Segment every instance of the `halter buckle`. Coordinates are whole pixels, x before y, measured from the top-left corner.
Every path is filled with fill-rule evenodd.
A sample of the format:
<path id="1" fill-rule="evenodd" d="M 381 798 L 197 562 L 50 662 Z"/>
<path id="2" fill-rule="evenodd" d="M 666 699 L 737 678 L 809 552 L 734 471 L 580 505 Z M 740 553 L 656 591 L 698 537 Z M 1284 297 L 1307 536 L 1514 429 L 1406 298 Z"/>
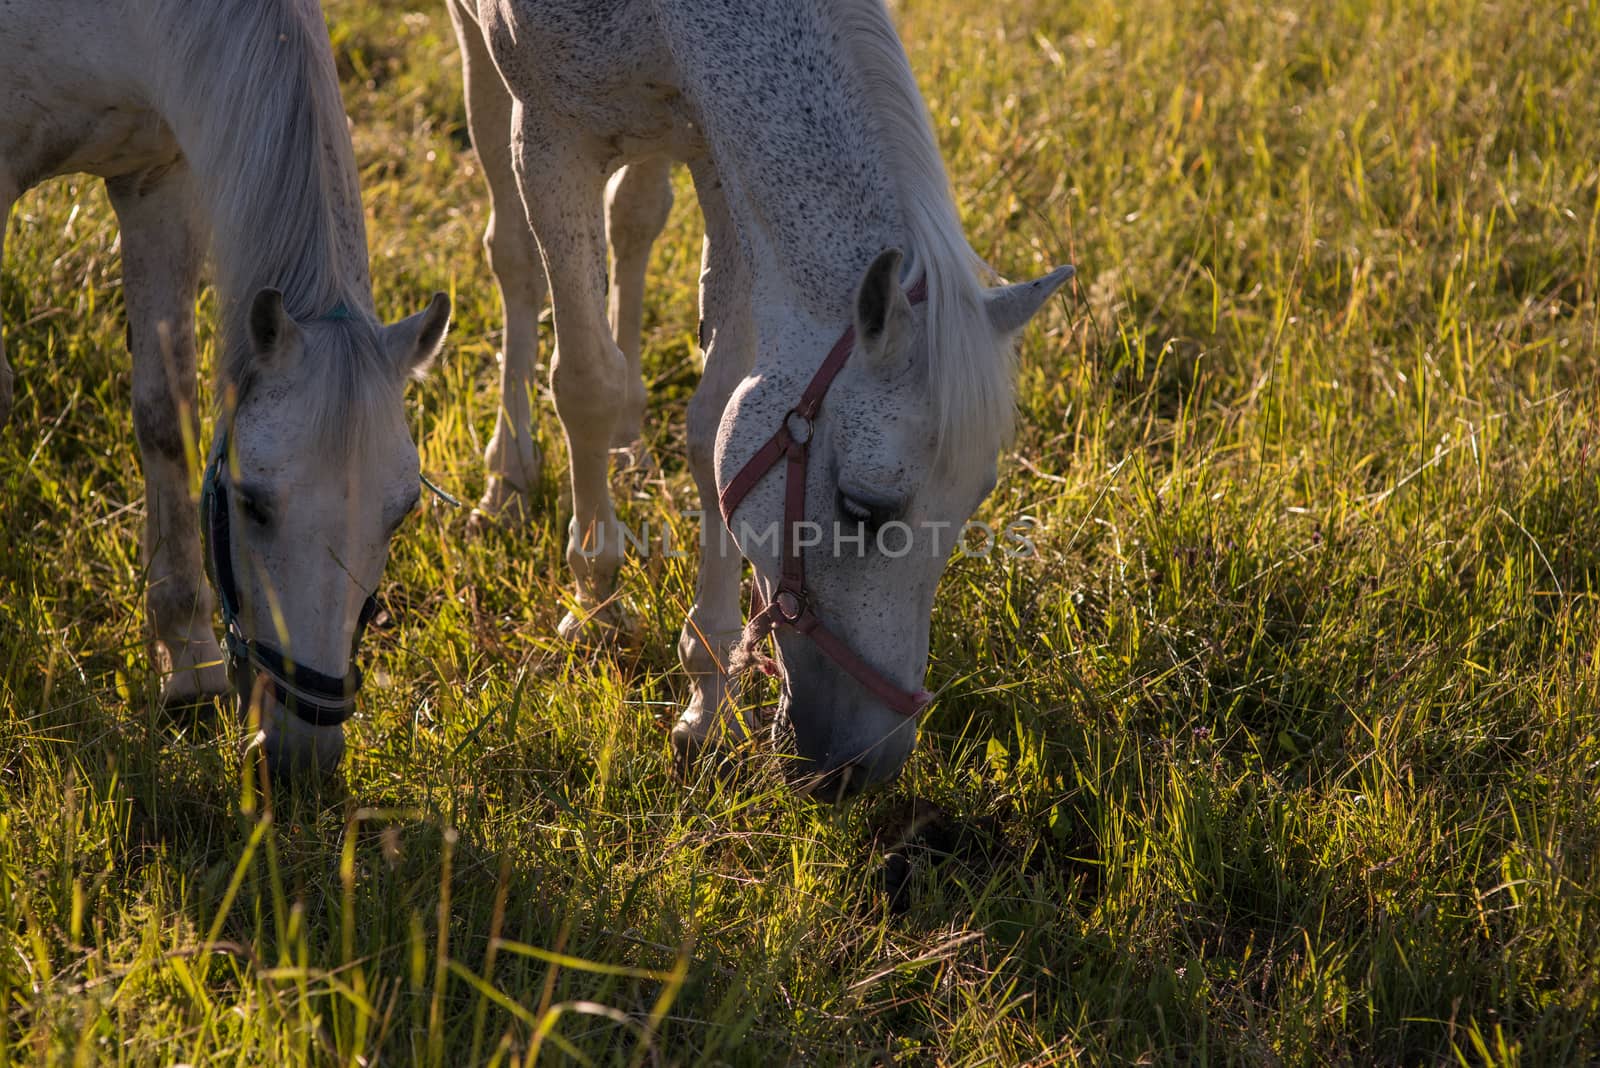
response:
<path id="1" fill-rule="evenodd" d="M 809 444 L 814 432 L 814 421 L 797 409 L 791 409 L 785 414 L 783 424 L 786 432 L 793 443 L 801 445 Z M 803 434 L 796 432 L 795 427 L 796 421 L 803 430 Z"/>
<path id="2" fill-rule="evenodd" d="M 777 592 L 772 601 L 775 612 L 783 622 L 792 625 L 799 621 L 806 608 L 805 602 L 801 594 L 787 589 L 782 589 Z"/>

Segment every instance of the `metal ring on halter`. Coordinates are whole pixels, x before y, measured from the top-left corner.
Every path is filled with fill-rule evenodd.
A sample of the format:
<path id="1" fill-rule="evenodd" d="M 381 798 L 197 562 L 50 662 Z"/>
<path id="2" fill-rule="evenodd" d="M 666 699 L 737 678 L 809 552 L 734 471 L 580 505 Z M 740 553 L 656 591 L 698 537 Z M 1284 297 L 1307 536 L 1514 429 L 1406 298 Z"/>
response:
<path id="1" fill-rule="evenodd" d="M 790 409 L 784 416 L 783 425 L 791 441 L 796 444 L 804 445 L 809 443 L 814 433 L 814 421 L 796 409 Z M 795 433 L 791 421 L 798 420 L 805 430 L 803 435 Z"/>
<path id="2" fill-rule="evenodd" d="M 775 612 L 782 621 L 791 625 L 797 622 L 805 613 L 806 605 L 802 596 L 794 591 L 786 589 L 780 589 L 775 595 L 772 603 Z"/>

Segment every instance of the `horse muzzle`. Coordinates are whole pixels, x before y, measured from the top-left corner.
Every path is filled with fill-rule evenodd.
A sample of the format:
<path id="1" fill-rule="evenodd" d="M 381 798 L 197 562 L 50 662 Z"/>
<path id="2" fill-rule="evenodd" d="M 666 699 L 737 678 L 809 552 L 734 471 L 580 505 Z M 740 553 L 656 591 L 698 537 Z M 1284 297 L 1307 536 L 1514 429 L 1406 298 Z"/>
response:
<path id="1" fill-rule="evenodd" d="M 334 773 L 342 760 L 345 748 L 344 730 L 334 727 L 317 727 L 279 702 L 275 688 L 265 676 L 258 676 L 249 689 L 240 691 L 239 698 L 245 722 L 254 722 L 257 728 L 249 743 L 249 748 L 258 750 L 264 759 L 268 771 L 275 780 L 285 781 L 325 777 Z"/>
<path id="2" fill-rule="evenodd" d="M 787 776 L 796 788 L 817 800 L 839 801 L 868 788 L 895 780 L 915 747 L 918 721 L 883 704 L 848 675 L 838 672 L 826 654 L 798 636 L 780 641 L 784 682 L 779 711 L 779 734 L 784 734 L 795 759 L 785 761 Z"/>

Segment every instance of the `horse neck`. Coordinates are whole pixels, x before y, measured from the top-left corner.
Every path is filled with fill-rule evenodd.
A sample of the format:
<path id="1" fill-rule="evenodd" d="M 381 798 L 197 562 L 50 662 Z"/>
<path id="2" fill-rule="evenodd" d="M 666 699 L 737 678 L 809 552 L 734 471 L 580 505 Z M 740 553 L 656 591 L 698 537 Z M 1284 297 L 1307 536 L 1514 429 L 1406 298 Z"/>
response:
<path id="1" fill-rule="evenodd" d="M 804 367 L 769 367 L 780 379 L 812 371 L 850 318 L 851 298 L 871 259 L 888 247 L 906 252 L 906 275 L 926 282 L 925 338 L 930 399 L 939 430 L 939 456 L 964 464 L 987 464 L 1010 432 L 1014 411 L 1011 341 L 989 327 L 977 258 L 966 241 L 924 103 L 882 0 L 657 0 L 657 10 L 689 99 L 694 104 L 753 274 L 756 321 L 764 352 L 815 352 Z M 767 339 L 781 337 L 802 345 L 767 345 Z"/>
<path id="2" fill-rule="evenodd" d="M 876 253 L 907 241 L 897 195 L 860 71 L 835 28 L 826 5 L 812 0 L 660 0 L 658 11 L 682 79 L 695 108 L 754 278 L 759 303 L 781 302 L 838 330 L 848 319 L 851 295 Z"/>
<path id="3" fill-rule="evenodd" d="M 194 176 L 211 233 L 218 287 L 225 307 L 236 308 L 264 286 L 281 290 L 289 315 L 302 320 L 325 315 L 337 307 L 372 312 L 363 214 L 353 151 L 323 16 L 315 0 L 262 3 L 257 0 L 152 0 L 151 30 L 172 54 L 158 79 L 161 111 L 175 135 Z M 237 328 L 245 317 L 233 313 L 224 317 Z"/>

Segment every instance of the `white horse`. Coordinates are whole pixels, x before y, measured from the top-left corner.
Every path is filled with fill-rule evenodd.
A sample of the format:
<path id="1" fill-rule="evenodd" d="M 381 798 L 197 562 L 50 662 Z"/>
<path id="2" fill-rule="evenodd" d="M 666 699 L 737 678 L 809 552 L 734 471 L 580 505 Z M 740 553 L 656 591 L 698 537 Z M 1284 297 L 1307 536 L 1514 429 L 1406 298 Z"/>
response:
<path id="1" fill-rule="evenodd" d="M 914 744 L 934 592 L 958 531 L 991 489 L 1014 415 L 1013 336 L 1068 276 L 1070 267 L 1023 285 L 984 290 L 977 260 L 963 236 L 924 105 L 882 0 L 449 0 L 464 57 L 470 126 L 491 187 L 494 209 L 486 241 L 507 315 L 501 420 L 489 450 L 488 509 L 509 507 L 529 486 L 533 452 L 526 391 L 534 362 L 534 321 L 548 277 L 557 332 L 551 384 L 570 453 L 574 513 L 566 555 L 577 579 L 578 609 L 561 626 L 567 636 L 608 617 L 623 543 L 607 490 L 607 450 L 636 436 L 643 407 L 633 303 L 646 252 L 666 213 L 665 157 L 688 162 L 707 224 L 700 297 L 705 370 L 687 415 L 690 463 L 703 503 L 721 502 L 732 524 L 733 545 L 713 519 L 703 540 L 696 596 L 678 646 L 694 690 L 672 738 L 686 757 L 722 733 L 739 739 L 749 728 L 734 711 L 728 668 L 732 655 L 775 627 L 784 682 L 778 722 L 791 724 L 804 773 L 839 793 L 896 775 Z M 741 626 L 738 549 L 753 565 L 762 608 L 749 629 Z M 607 223 L 619 263 L 611 319 L 631 351 L 612 342 L 605 299 Z M 626 164 L 624 175 L 603 211 L 608 176 Z"/>
<path id="2" fill-rule="evenodd" d="M 120 224 L 132 368 L 133 419 L 146 477 L 147 608 L 166 706 L 206 703 L 234 688 L 260 712 L 259 742 L 274 769 L 336 764 L 360 672 L 352 662 L 395 528 L 418 499 L 419 460 L 404 421 L 402 387 L 438 350 L 450 314 L 442 293 L 420 314 L 385 328 L 375 316 L 356 167 L 326 27 L 314 0 L 10 0 L 0 18 L 0 222 L 23 191 L 51 176 L 81 172 L 103 177 Z M 201 260 L 209 238 L 220 301 L 219 409 L 203 504 L 227 631 L 228 665 L 213 632 L 213 600 L 202 579 L 202 544 L 188 482 L 185 439 L 198 440 L 193 308 Z M 0 425 L 11 414 L 13 374 L 0 349 Z"/>

